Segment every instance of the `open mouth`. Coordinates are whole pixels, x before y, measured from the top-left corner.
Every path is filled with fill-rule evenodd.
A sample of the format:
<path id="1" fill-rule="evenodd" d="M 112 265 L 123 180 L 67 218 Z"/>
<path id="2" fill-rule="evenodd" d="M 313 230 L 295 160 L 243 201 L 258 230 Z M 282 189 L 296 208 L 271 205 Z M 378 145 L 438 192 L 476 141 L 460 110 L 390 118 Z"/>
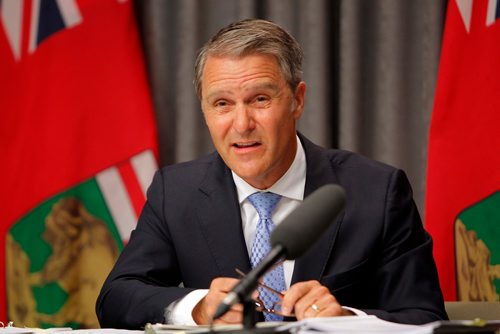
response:
<path id="1" fill-rule="evenodd" d="M 235 143 L 234 142 L 233 147 L 240 149 L 250 148 L 255 147 L 261 145 L 259 142 L 246 142 L 244 143 Z"/>

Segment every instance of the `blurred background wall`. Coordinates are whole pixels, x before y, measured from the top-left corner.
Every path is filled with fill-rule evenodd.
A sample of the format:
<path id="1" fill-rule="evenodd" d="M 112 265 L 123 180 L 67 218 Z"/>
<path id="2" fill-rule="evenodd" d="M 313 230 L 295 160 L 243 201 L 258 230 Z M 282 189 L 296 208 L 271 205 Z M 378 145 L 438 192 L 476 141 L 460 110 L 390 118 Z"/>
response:
<path id="1" fill-rule="evenodd" d="M 416 200 L 422 215 L 424 202 L 428 129 L 432 109 L 446 6 L 446 0 L 171 0 L 144 0 L 135 2 L 142 36 L 159 131 L 160 164 L 164 165 L 193 159 L 214 150 L 202 116 L 200 106 L 192 85 L 193 66 L 197 51 L 208 38 L 228 23 L 245 18 L 264 18 L 280 24 L 296 37 L 305 51 L 304 76 L 308 87 L 305 112 L 299 124 L 300 131 L 320 145 L 350 150 L 398 167 L 406 171 L 413 186 Z"/>

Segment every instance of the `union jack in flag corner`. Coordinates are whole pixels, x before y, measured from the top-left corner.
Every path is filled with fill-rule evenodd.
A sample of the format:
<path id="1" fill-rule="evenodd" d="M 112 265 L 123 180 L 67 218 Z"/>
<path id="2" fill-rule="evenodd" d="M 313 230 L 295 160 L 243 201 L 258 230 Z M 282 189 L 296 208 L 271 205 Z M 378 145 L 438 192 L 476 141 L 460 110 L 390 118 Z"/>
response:
<path id="1" fill-rule="evenodd" d="M 425 223 L 434 240 L 434 253 L 438 267 L 441 285 L 446 300 L 477 301 L 500 301 L 500 138 L 498 131 L 500 120 L 500 6 L 499 0 L 449 0 L 440 64 L 435 102 L 430 130 Z"/>
<path id="2" fill-rule="evenodd" d="M 12 320 L 17 327 L 52 327 L 99 328 L 94 307 L 101 286 L 134 227 L 145 200 L 145 192 L 157 167 L 157 146 L 156 127 L 132 3 L 128 1 L 108 0 L 0 0 L 0 146 L 3 150 L 0 168 L 0 321 Z"/>

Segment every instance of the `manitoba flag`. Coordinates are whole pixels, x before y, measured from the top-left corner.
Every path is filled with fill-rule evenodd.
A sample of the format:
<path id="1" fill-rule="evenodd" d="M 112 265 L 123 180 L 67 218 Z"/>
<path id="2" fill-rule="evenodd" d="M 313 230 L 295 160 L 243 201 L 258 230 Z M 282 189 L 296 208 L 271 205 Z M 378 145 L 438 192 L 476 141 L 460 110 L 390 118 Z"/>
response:
<path id="1" fill-rule="evenodd" d="M 446 300 L 481 301 L 499 301 L 500 289 L 500 59 L 500 0 L 454 0 L 449 2 L 442 49 L 435 102 L 430 131 L 425 222 L 427 228 L 435 240 L 434 253 L 439 272 L 441 285 Z"/>
<path id="2" fill-rule="evenodd" d="M 134 226 L 145 199 L 145 192 L 157 167 L 156 130 L 132 4 L 128 1 L 107 0 L 0 0 L 0 299 L 0 321 L 13 321 L 16 326 L 42 327 L 69 326 L 76 328 L 98 328 L 98 323 L 94 312 L 95 301 L 102 284 Z"/>

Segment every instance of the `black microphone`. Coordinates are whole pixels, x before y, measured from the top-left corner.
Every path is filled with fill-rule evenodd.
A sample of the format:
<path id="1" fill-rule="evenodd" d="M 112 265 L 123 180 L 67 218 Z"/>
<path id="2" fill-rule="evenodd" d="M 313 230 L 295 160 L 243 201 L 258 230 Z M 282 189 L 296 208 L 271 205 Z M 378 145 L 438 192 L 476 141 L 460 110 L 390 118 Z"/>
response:
<path id="1" fill-rule="evenodd" d="M 310 195 L 274 229 L 271 235 L 271 244 L 272 248 L 268 255 L 242 279 L 227 295 L 222 301 L 214 315 L 212 320 L 216 320 L 226 313 L 234 305 L 243 301 L 257 288 L 258 280 L 264 274 L 280 259 L 284 257 L 289 260 L 293 260 L 300 256 L 317 241 L 322 234 L 335 219 L 345 205 L 345 191 L 339 185 L 329 184 L 318 189 Z"/>

